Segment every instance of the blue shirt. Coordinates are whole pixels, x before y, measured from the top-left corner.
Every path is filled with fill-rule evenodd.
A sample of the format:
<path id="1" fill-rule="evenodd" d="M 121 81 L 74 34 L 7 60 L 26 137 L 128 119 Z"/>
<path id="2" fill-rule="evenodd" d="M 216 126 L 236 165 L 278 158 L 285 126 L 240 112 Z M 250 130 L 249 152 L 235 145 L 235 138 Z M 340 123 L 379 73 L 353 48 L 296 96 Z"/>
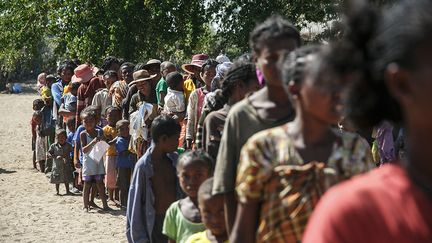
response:
<path id="1" fill-rule="evenodd" d="M 134 170 L 130 187 L 129 192 L 127 210 L 126 216 L 127 218 L 126 235 L 129 242 L 153 242 L 151 237 L 155 219 L 155 213 L 154 204 L 155 200 L 153 191 L 152 190 L 151 179 L 154 174 L 152 161 L 151 160 L 151 155 L 153 151 L 153 146 L 150 147 L 137 163 Z M 170 153 L 166 155 L 171 159 L 173 167 L 176 168 L 178 156 L 176 153 Z M 181 199 L 183 195 L 177 181 L 177 199 Z"/>
<path id="2" fill-rule="evenodd" d="M 130 150 L 129 149 L 130 136 L 126 138 L 119 136 L 117 139 L 115 146 L 118 155 L 117 160 L 117 167 L 122 168 L 134 168 L 134 157 L 130 152 L 126 155 L 121 155 L 122 152 Z"/>
<path id="3" fill-rule="evenodd" d="M 52 84 L 51 88 L 51 92 L 54 100 L 58 108 L 61 104 L 61 99 L 63 91 L 63 86 L 62 81 L 60 78 L 59 81 L 53 84 Z"/>

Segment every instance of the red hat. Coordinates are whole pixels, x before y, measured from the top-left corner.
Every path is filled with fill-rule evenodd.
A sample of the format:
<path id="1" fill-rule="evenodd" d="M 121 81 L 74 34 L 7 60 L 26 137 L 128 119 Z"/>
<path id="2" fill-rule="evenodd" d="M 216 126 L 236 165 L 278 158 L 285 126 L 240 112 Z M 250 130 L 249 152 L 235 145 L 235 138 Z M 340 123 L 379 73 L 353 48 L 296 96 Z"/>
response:
<path id="1" fill-rule="evenodd" d="M 98 70 L 98 69 L 88 64 L 82 64 L 75 68 L 73 77 L 72 78 L 72 82 L 76 82 L 85 83 L 89 82 L 95 75 Z"/>
<path id="2" fill-rule="evenodd" d="M 188 73 L 193 74 L 193 69 L 197 67 L 200 68 L 201 68 L 205 61 L 209 59 L 209 56 L 206 54 L 197 54 L 192 57 L 192 60 L 190 64 L 183 64 L 182 67 L 183 70 Z"/>

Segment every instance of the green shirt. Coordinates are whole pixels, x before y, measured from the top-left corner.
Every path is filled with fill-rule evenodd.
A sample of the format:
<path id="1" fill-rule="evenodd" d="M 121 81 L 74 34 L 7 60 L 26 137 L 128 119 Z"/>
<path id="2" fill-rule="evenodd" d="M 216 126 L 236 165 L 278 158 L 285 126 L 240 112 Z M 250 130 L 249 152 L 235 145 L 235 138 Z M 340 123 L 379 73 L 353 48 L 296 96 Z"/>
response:
<path id="1" fill-rule="evenodd" d="M 164 102 L 160 97 L 160 92 L 164 92 L 165 94 L 167 93 L 167 89 L 168 87 L 167 83 L 163 77 L 158 81 L 158 82 L 156 86 L 156 93 L 158 105 L 164 106 Z"/>
<path id="2" fill-rule="evenodd" d="M 180 209 L 179 200 L 171 204 L 166 213 L 162 233 L 169 238 L 176 241 L 178 243 L 184 243 L 192 235 L 196 233 L 204 231 L 205 227 L 203 223 L 194 223 L 185 218 L 182 213 Z"/>

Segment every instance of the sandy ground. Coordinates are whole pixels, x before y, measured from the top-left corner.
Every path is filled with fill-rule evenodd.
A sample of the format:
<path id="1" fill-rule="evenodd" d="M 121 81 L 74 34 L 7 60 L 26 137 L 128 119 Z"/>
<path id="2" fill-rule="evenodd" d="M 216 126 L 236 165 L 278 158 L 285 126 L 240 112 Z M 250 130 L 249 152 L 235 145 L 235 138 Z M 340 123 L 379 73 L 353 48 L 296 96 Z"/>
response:
<path id="1" fill-rule="evenodd" d="M 36 93 L 27 92 L 23 94 L 16 95 L 6 94 L 0 94 L 0 233 L 0 242 L 126 242 L 125 233 L 125 212 L 117 209 L 111 212 L 105 213 L 95 210 L 86 213 L 82 209 L 82 196 L 55 196 L 55 185 L 50 184 L 46 176 L 32 168 L 31 131 L 29 123 L 32 112 L 32 101 L 38 97 Z M 64 186 L 60 186 L 60 193 L 64 194 Z M 101 202 L 96 200 L 97 204 L 101 206 Z"/>

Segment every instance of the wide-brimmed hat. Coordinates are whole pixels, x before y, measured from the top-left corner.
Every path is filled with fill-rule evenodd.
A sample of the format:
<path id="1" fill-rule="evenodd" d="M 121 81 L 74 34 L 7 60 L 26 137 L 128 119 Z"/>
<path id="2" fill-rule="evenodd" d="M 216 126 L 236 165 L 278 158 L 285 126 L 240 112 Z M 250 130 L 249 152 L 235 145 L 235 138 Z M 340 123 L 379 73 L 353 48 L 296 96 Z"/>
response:
<path id="1" fill-rule="evenodd" d="M 147 68 L 154 66 L 159 66 L 160 68 L 161 62 L 162 61 L 155 59 L 151 59 L 142 67 L 147 70 L 148 70 Z"/>
<path id="2" fill-rule="evenodd" d="M 98 70 L 98 69 L 91 65 L 87 64 L 81 64 L 74 70 L 74 74 L 71 81 L 74 82 L 86 83 L 90 81 L 96 74 Z"/>
<path id="3" fill-rule="evenodd" d="M 186 72 L 190 74 L 193 74 L 194 72 L 194 68 L 199 67 L 197 68 L 201 68 L 204 63 L 210 57 L 206 54 L 197 54 L 192 57 L 192 60 L 190 64 L 184 64 L 182 65 L 182 69 Z"/>
<path id="4" fill-rule="evenodd" d="M 151 76 L 147 70 L 140 70 L 133 73 L 133 75 L 134 81 L 129 84 L 129 86 L 131 86 L 140 82 L 148 81 L 157 76 L 156 74 L 152 75 Z"/>

